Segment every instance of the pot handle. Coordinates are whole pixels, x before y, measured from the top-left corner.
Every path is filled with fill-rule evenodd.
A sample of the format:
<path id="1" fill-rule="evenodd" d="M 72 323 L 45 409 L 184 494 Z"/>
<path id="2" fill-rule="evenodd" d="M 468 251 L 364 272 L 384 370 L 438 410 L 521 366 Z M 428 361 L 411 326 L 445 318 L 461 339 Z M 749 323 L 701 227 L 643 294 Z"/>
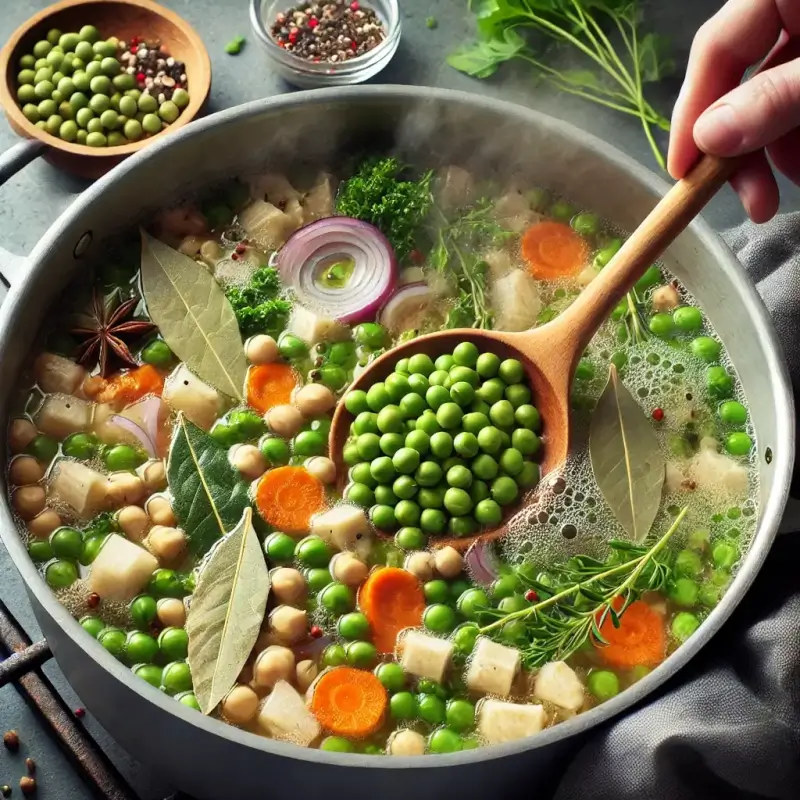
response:
<path id="1" fill-rule="evenodd" d="M 44 142 L 34 139 L 21 141 L 0 155 L 0 187 L 20 170 L 47 150 L 48 146 Z M 0 298 L 11 287 L 26 268 L 27 264 L 27 258 L 13 254 L 0 247 Z"/>

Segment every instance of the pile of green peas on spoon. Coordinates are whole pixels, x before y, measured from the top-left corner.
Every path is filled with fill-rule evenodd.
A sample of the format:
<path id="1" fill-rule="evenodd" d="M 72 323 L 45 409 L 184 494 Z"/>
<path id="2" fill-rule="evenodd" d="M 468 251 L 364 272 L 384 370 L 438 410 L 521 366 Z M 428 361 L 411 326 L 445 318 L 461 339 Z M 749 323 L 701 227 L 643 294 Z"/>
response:
<path id="1" fill-rule="evenodd" d="M 125 51 L 121 42 L 115 36 L 103 41 L 95 25 L 85 25 L 77 32 L 64 33 L 54 28 L 18 61 L 20 69 L 17 75 L 17 99 L 26 119 L 40 129 L 67 142 L 98 148 L 122 146 L 157 133 L 175 121 L 191 100 L 185 87 L 177 85 L 163 101 L 152 93 L 146 81 L 153 80 L 135 65 L 136 45 Z"/>
<path id="2" fill-rule="evenodd" d="M 354 421 L 342 456 L 350 468 L 344 498 L 369 510 L 371 521 L 380 531 L 398 531 L 406 546 L 423 547 L 429 535 L 470 536 L 484 527 L 495 527 L 502 521 L 505 509 L 538 483 L 541 419 L 525 377 L 524 367 L 517 359 L 501 359 L 492 352 L 480 352 L 474 343 L 462 342 L 450 353 L 433 360 L 423 352 L 400 360 L 385 381 L 374 383 L 367 391 L 351 390 L 343 400 Z"/>

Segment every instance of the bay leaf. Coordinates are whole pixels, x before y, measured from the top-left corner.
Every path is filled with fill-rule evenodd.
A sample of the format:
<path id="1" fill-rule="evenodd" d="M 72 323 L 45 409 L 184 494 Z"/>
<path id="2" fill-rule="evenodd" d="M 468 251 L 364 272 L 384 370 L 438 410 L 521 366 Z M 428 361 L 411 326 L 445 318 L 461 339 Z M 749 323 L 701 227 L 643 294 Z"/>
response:
<path id="1" fill-rule="evenodd" d="M 167 464 L 168 481 L 173 499 L 173 509 L 188 538 L 190 551 L 195 555 L 203 555 L 239 521 L 245 508 L 250 505 L 248 484 L 242 481 L 238 472 L 229 463 L 227 450 L 201 429 L 180 414 L 174 431 Z"/>
<path id="2" fill-rule="evenodd" d="M 202 566 L 185 624 L 188 637 L 188 662 L 192 673 L 194 692 L 203 713 L 210 714 L 233 687 L 255 644 L 264 618 L 270 586 L 269 573 L 258 537 L 252 525 L 252 509 L 246 508 L 237 526 L 216 545 Z"/>
<path id="3" fill-rule="evenodd" d="M 589 448 L 592 467 L 598 487 L 620 524 L 635 542 L 642 542 L 648 534 L 659 509 L 666 470 L 666 464 L 650 419 L 620 380 L 616 368 L 612 365 L 609 372 L 609 378 L 591 419 Z"/>
<path id="4" fill-rule="evenodd" d="M 173 249 L 142 231 L 141 281 L 143 293 L 149 315 L 172 350 L 197 376 L 224 394 L 241 401 L 248 367 L 235 314 L 221 287 L 207 269 L 191 258 Z"/>

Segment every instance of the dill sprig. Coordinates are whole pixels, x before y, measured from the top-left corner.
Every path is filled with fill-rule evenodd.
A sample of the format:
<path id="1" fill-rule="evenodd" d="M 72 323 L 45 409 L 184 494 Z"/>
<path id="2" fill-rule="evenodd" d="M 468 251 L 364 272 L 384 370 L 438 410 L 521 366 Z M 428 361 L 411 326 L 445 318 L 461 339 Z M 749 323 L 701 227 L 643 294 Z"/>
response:
<path id="1" fill-rule="evenodd" d="M 523 664 L 531 670 L 553 660 L 564 660 L 584 646 L 590 636 L 598 645 L 606 644 L 600 629 L 608 617 L 616 628 L 625 609 L 645 592 L 661 590 L 671 577 L 671 567 L 662 554 L 689 509 L 683 507 L 666 533 L 653 544 L 639 546 L 626 541 L 615 540 L 610 543 L 614 558 L 626 559 L 613 566 L 588 556 L 575 556 L 555 571 L 555 587 L 530 580 L 524 582 L 547 598 L 527 608 L 506 614 L 480 629 L 480 634 L 498 633 L 511 621 L 523 621 L 528 644 L 521 648 Z M 617 598 L 622 598 L 622 606 L 614 607 Z"/>

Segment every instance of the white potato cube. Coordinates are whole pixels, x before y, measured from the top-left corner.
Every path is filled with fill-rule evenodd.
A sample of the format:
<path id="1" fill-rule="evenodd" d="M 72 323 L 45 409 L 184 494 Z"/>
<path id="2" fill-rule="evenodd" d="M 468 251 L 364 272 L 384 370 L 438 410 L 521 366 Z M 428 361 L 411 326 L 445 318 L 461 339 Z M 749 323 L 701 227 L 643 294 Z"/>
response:
<path id="1" fill-rule="evenodd" d="M 477 708 L 477 731 L 487 744 L 497 744 L 533 735 L 541 731 L 547 725 L 547 715 L 542 705 L 533 705 L 519 704 L 493 699 L 485 699 Z"/>
<path id="2" fill-rule="evenodd" d="M 321 173 L 317 178 L 315 184 L 306 195 L 303 202 L 305 221 L 310 222 L 320 218 L 332 216 L 334 212 L 336 185 L 334 177 L 326 173 Z"/>
<path id="3" fill-rule="evenodd" d="M 185 413 L 186 418 L 202 429 L 208 432 L 220 414 L 223 406 L 222 398 L 215 389 L 198 378 L 182 362 L 167 379 L 162 395 L 163 399 L 173 411 Z"/>
<path id="4" fill-rule="evenodd" d="M 510 695 L 513 682 L 521 663 L 520 652 L 514 648 L 499 644 L 486 637 L 479 637 L 466 678 L 467 685 L 471 691 L 506 696 Z"/>
<path id="5" fill-rule="evenodd" d="M 248 179 L 252 197 L 270 202 L 276 205 L 285 205 L 292 200 L 299 200 L 300 194 L 283 174 L 277 173 L 267 173 Z"/>
<path id="6" fill-rule="evenodd" d="M 584 687 L 574 670 L 562 661 L 546 663 L 537 674 L 534 686 L 534 696 L 539 699 L 550 702 L 560 707 L 574 712 L 581 708 L 584 703 Z"/>
<path id="7" fill-rule="evenodd" d="M 251 241 L 263 250 L 270 251 L 281 247 L 288 237 L 297 227 L 297 222 L 290 216 L 270 202 L 255 200 L 241 211 L 238 218 L 239 222 Z"/>
<path id="8" fill-rule="evenodd" d="M 402 729 L 395 732 L 390 738 L 387 745 L 388 754 L 395 756 L 417 756 L 424 755 L 426 747 L 426 741 L 422 734 L 409 729 Z"/>
<path id="9" fill-rule="evenodd" d="M 62 356 L 44 352 L 34 362 L 34 375 L 39 388 L 46 394 L 58 393 L 69 394 L 75 394 L 86 376 L 86 370 L 80 365 Z"/>
<path id="10" fill-rule="evenodd" d="M 492 299 L 492 306 L 496 314 L 496 326 L 499 330 L 510 331 L 520 331 L 529 329 L 535 325 L 542 303 L 534 279 L 525 271 L 521 269 L 514 269 L 495 282 L 491 295 Z"/>
<path id="11" fill-rule="evenodd" d="M 359 542 L 371 538 L 371 529 L 364 510 L 355 506 L 345 505 L 339 505 L 325 512 L 315 515 L 310 521 L 310 533 L 319 537 L 332 546 L 340 550 L 353 550 Z"/>
<path id="12" fill-rule="evenodd" d="M 403 651 L 401 665 L 405 671 L 420 678 L 427 678 L 435 681 L 441 682 L 450 663 L 453 651 L 453 645 L 449 641 L 424 634 L 415 630 L 411 630 L 402 638 L 402 647 Z"/>
<path id="13" fill-rule="evenodd" d="M 88 428 L 90 421 L 91 408 L 90 404 L 71 395 L 63 394 L 54 394 L 46 397 L 34 420 L 40 432 L 57 439 L 63 439 L 74 433 L 83 431 Z"/>
<path id="14" fill-rule="evenodd" d="M 71 507 L 78 517 L 89 519 L 106 506 L 108 482 L 106 476 L 78 462 L 61 459 L 56 464 L 48 489 L 49 504 L 64 503 Z"/>
<path id="15" fill-rule="evenodd" d="M 272 738 L 288 741 L 301 746 L 309 746 L 321 733 L 320 725 L 306 705 L 302 696 L 285 680 L 279 680 L 261 708 L 257 720 L 261 728 Z"/>
<path id="16" fill-rule="evenodd" d="M 311 345 L 324 341 L 336 341 L 348 338 L 350 334 L 349 329 L 334 320 L 319 315 L 299 304 L 295 304 L 288 326 L 288 330 L 302 340 Z"/>
<path id="17" fill-rule="evenodd" d="M 106 540 L 91 566 L 88 582 L 90 592 L 98 594 L 101 598 L 123 602 L 130 601 L 140 593 L 159 564 L 158 560 L 145 549 L 117 534 L 111 534 Z"/>

